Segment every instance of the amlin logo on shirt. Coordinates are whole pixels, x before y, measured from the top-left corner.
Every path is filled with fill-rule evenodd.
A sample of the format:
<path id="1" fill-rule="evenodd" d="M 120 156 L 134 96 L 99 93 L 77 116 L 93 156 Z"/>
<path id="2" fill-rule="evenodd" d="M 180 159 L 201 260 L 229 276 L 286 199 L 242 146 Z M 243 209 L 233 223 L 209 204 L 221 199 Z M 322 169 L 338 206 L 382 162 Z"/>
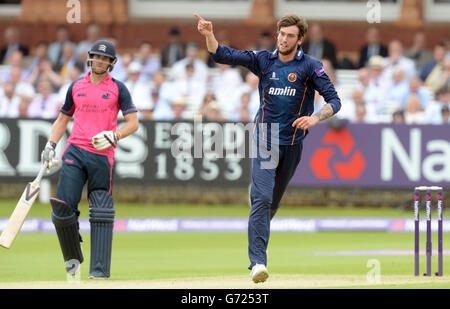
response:
<path id="1" fill-rule="evenodd" d="M 295 96 L 296 92 L 296 90 L 297 89 L 286 86 L 287 87 L 281 88 L 270 87 L 269 90 L 268 94 L 270 95 L 274 95 L 291 96 Z"/>

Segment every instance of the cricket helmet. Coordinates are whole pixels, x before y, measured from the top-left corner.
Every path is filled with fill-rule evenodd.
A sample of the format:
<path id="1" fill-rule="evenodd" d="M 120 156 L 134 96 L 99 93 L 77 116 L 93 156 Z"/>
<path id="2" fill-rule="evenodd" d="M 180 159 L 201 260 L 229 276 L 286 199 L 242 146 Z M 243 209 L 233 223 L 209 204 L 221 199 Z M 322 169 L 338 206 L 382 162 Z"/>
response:
<path id="1" fill-rule="evenodd" d="M 113 69 L 117 61 L 116 52 L 114 45 L 110 42 L 106 40 L 98 40 L 93 44 L 91 48 L 88 52 L 88 56 L 87 65 L 90 67 L 92 64 L 92 56 L 94 55 L 98 55 L 105 56 L 111 59 L 111 62 L 109 68 L 110 73 Z"/>

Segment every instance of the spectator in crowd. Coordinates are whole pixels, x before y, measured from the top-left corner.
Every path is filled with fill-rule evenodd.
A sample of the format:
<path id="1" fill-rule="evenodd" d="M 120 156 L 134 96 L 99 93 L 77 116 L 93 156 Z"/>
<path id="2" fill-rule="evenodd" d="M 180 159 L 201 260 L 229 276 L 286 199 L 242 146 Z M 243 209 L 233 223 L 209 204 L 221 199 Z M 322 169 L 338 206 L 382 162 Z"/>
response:
<path id="1" fill-rule="evenodd" d="M 52 92 L 57 92 L 64 82 L 61 76 L 52 69 L 51 61 L 46 57 L 41 59 L 40 63 L 35 67 L 28 80 L 28 84 L 29 83 L 34 86 L 35 90 L 39 89 L 40 80 L 46 80 L 50 82 L 52 88 Z"/>
<path id="2" fill-rule="evenodd" d="M 250 102 L 248 108 L 252 119 L 256 114 L 260 104 L 258 86 L 259 80 L 258 76 L 254 74 L 249 70 L 245 75 L 245 83 L 238 87 L 235 92 L 229 103 L 229 108 L 227 105 L 227 110 L 237 110 L 241 103 L 241 96 L 245 93 L 250 93 Z"/>
<path id="3" fill-rule="evenodd" d="M 153 75 L 152 79 L 150 83 L 151 90 L 152 100 L 155 104 L 159 101 L 161 89 L 162 89 L 162 85 L 166 82 L 166 77 L 162 71 L 158 70 Z"/>
<path id="4" fill-rule="evenodd" d="M 450 56 L 450 36 L 446 36 L 442 39 L 442 43 L 443 42 L 445 46 L 447 51 L 446 56 Z"/>
<path id="5" fill-rule="evenodd" d="M 355 88 L 352 92 L 351 100 L 346 101 L 342 106 L 340 111 L 339 112 L 335 117 L 342 119 L 346 119 L 350 121 L 350 122 L 354 122 L 356 118 L 356 106 L 359 104 L 365 105 L 364 94 L 364 93 L 361 89 L 357 88 Z"/>
<path id="6" fill-rule="evenodd" d="M 308 33 L 308 40 L 302 44 L 303 51 L 310 56 L 319 60 L 324 58 L 330 60 L 333 65 L 333 67 L 337 68 L 337 62 L 336 49 L 333 43 L 323 37 L 323 33 L 322 26 L 318 23 L 312 23 L 309 28 Z"/>
<path id="7" fill-rule="evenodd" d="M 424 83 L 427 86 L 431 88 L 434 93 L 439 87 L 439 85 L 443 72 L 443 63 L 447 52 L 445 43 L 441 41 L 434 47 L 433 54 L 433 59 L 425 64 L 422 68 L 420 72 L 420 78 Z"/>
<path id="8" fill-rule="evenodd" d="M 206 93 L 206 81 L 197 77 L 196 75 L 195 62 L 188 62 L 185 66 L 181 66 L 184 68 L 184 73 L 179 73 L 180 77 L 174 81 L 173 86 L 173 93 L 177 95 L 178 97 L 181 96 L 185 97 L 186 110 L 185 117 L 193 118 L 196 112 L 200 107 L 204 97 Z M 174 65 L 172 69 L 176 69 L 178 66 Z"/>
<path id="9" fill-rule="evenodd" d="M 171 106 L 170 106 L 172 102 L 178 95 L 177 89 L 175 89 L 174 82 L 168 80 L 162 71 L 157 71 L 153 76 L 153 82 L 151 87 L 152 91 L 152 96 L 154 104 L 154 107 L 152 116 L 154 120 L 169 120 L 172 116 Z"/>
<path id="10" fill-rule="evenodd" d="M 55 71 L 59 71 L 64 64 L 68 60 L 64 58 L 64 50 L 67 45 L 71 45 L 74 52 L 73 53 L 75 56 L 75 48 L 76 48 L 75 44 L 70 41 L 68 28 L 64 26 L 59 26 L 56 31 L 56 41 L 50 44 L 48 48 L 48 52 L 47 55 L 50 60 Z"/>
<path id="11" fill-rule="evenodd" d="M 58 99 L 58 95 L 52 92 L 52 85 L 50 81 L 46 79 L 40 79 L 38 86 L 38 96 L 30 103 L 27 114 L 29 118 L 39 118 L 54 119 L 57 117 L 61 104 Z M 49 62 L 51 66 L 51 62 L 49 61 Z"/>
<path id="12" fill-rule="evenodd" d="M 35 50 L 31 64 L 28 69 L 28 70 L 30 73 L 38 66 L 42 59 L 47 58 L 48 47 L 48 43 L 44 41 L 40 41 L 37 45 Z"/>
<path id="13" fill-rule="evenodd" d="M 192 77 L 192 79 L 202 83 L 206 83 L 208 76 L 208 68 L 205 62 L 199 59 L 199 47 L 197 43 L 192 42 L 187 44 L 186 49 L 186 57 L 174 63 L 170 71 L 170 75 L 173 80 L 181 79 L 185 79 L 187 72 L 186 68 L 188 64 L 192 64 L 194 71 Z"/>
<path id="14" fill-rule="evenodd" d="M 383 77 L 383 72 L 384 68 L 383 59 L 381 56 L 376 55 L 371 57 L 368 64 L 370 77 L 369 84 L 365 90 L 365 100 L 367 104 L 376 106 L 380 105 L 383 100 L 383 98 L 385 91 L 388 87 L 386 81 Z"/>
<path id="15" fill-rule="evenodd" d="M 20 44 L 20 37 L 19 30 L 14 27 L 7 27 L 4 32 L 4 42 L 7 44 L 0 49 L 0 64 L 5 64 L 9 63 L 9 58 L 14 51 L 20 51 L 24 57 L 29 56 L 29 50 L 28 46 Z"/>
<path id="16" fill-rule="evenodd" d="M 425 123 L 438 125 L 443 124 L 449 122 L 442 116 L 445 116 L 445 109 L 444 111 L 444 115 L 442 115 L 442 110 L 450 107 L 450 88 L 448 85 L 442 87 L 436 92 L 435 96 L 435 100 L 428 105 L 425 109 Z"/>
<path id="17" fill-rule="evenodd" d="M 10 61 L 8 69 L 4 70 L 1 74 L 0 78 L 0 82 L 11 81 L 11 76 L 10 76 L 13 69 L 16 68 L 20 69 L 22 72 L 21 77 L 23 82 L 29 78 L 29 72 L 28 70 L 24 68 L 24 60 L 23 53 L 20 51 L 13 51 L 10 55 Z"/>
<path id="18" fill-rule="evenodd" d="M 422 107 L 419 96 L 412 94 L 414 95 L 410 95 L 406 101 L 405 107 L 404 112 L 405 110 L 405 123 L 408 124 L 424 124 L 425 122 L 425 114 Z"/>
<path id="19" fill-rule="evenodd" d="M 70 80 L 69 73 L 74 67 L 77 67 L 80 72 L 80 75 L 84 67 L 84 64 L 80 63 L 75 57 L 75 52 L 74 45 L 69 43 L 63 45 L 62 55 L 61 62 L 61 66 L 59 67 L 59 71 L 56 70 L 57 66 L 55 67 L 55 71 L 59 72 L 60 75 L 64 82 L 65 81 Z"/>
<path id="20" fill-rule="evenodd" d="M 216 101 L 210 101 L 206 106 L 203 113 L 203 119 L 208 122 L 217 122 L 224 121 L 219 103 Z"/>
<path id="21" fill-rule="evenodd" d="M 165 68 L 170 67 L 176 62 L 184 58 L 185 56 L 185 47 L 182 41 L 180 33 L 177 28 L 172 28 L 169 32 L 169 44 L 163 47 L 161 51 L 161 67 Z"/>
<path id="22" fill-rule="evenodd" d="M 173 100 L 170 105 L 172 114 L 168 120 L 178 121 L 182 120 L 186 120 L 185 113 L 187 107 L 186 100 L 183 96 L 182 96 Z"/>
<path id="23" fill-rule="evenodd" d="M 87 65 L 88 54 L 86 53 L 85 53 L 78 55 L 79 56 L 75 55 L 76 61 L 76 62 L 82 64 L 83 67 L 82 72 L 83 73 L 88 73 L 90 69 Z"/>
<path id="24" fill-rule="evenodd" d="M 245 92 L 241 94 L 240 100 L 240 104 L 237 108 L 231 115 L 229 118 L 231 121 L 242 122 L 247 123 L 253 121 L 252 116 L 250 110 L 251 92 Z"/>
<path id="25" fill-rule="evenodd" d="M 402 99 L 401 104 L 403 107 L 406 103 L 406 100 L 413 94 L 418 96 L 423 107 L 426 108 L 431 100 L 432 96 L 432 94 L 428 88 L 424 87 L 422 81 L 417 77 L 413 77 L 408 80 L 408 90 L 405 94 L 405 95 Z"/>
<path id="26" fill-rule="evenodd" d="M 0 95 L 0 118 L 19 118 L 19 107 L 21 103 L 21 98 L 17 95 L 15 90 L 15 86 L 13 82 L 6 82 L 3 87 L 3 91 Z"/>
<path id="27" fill-rule="evenodd" d="M 28 105 L 34 97 L 35 95 L 35 91 L 33 86 L 27 82 L 22 80 L 22 78 L 23 72 L 21 68 L 17 67 L 13 67 L 11 70 L 10 75 L 10 81 L 14 84 L 15 94 L 16 95 L 20 97 L 22 102 Z"/>
<path id="28" fill-rule="evenodd" d="M 140 77 L 142 69 L 142 65 L 138 62 L 132 62 L 128 68 L 128 77 L 126 81 L 125 80 L 125 85 L 128 89 L 131 95 L 133 102 L 138 110 L 138 117 L 141 119 L 151 119 L 154 106 L 151 94 L 151 89 L 149 84 L 141 80 Z"/>
<path id="29" fill-rule="evenodd" d="M 383 78 L 387 83 L 389 88 L 393 81 L 393 74 L 395 67 L 401 67 L 407 79 L 416 76 L 416 70 L 414 61 L 404 56 L 403 53 L 404 52 L 402 43 L 399 40 L 395 39 L 389 43 L 388 48 L 388 57 L 384 58 L 384 63 Z"/>
<path id="30" fill-rule="evenodd" d="M 147 82 L 152 80 L 153 74 L 160 69 L 160 60 L 152 56 L 152 45 L 147 41 L 143 41 L 139 47 L 139 52 L 136 61 L 139 61 L 142 67 L 140 78 L 143 82 Z"/>
<path id="31" fill-rule="evenodd" d="M 442 124 L 450 124 L 450 111 L 449 106 L 443 106 L 441 110 Z"/>
<path id="32" fill-rule="evenodd" d="M 206 108 L 209 104 L 210 102 L 215 101 L 216 101 L 216 98 L 213 92 L 207 92 L 204 97 L 200 108 L 199 108 L 195 117 L 199 116 L 202 117 L 205 113 Z"/>
<path id="33" fill-rule="evenodd" d="M 357 86 L 361 91 L 365 92 L 365 90 L 369 87 L 370 81 L 370 71 L 369 69 L 365 67 L 361 67 L 358 71 L 358 86 Z"/>
<path id="34" fill-rule="evenodd" d="M 269 32 L 267 31 L 263 31 L 260 35 L 256 44 L 256 50 L 265 50 L 272 51 L 276 49 L 277 48 L 276 43 L 273 39 L 273 35 Z M 228 46 L 227 44 L 224 45 Z"/>
<path id="35" fill-rule="evenodd" d="M 212 89 L 218 103 L 222 110 L 224 117 L 229 117 L 232 111 L 233 106 L 229 104 L 231 96 L 232 98 L 235 92 L 243 82 L 242 78 L 238 69 L 234 68 L 229 65 L 216 63 L 216 66 L 219 70 L 218 74 L 212 78 Z"/>
<path id="36" fill-rule="evenodd" d="M 77 45 L 76 52 L 76 58 L 82 57 L 80 56 L 82 55 L 87 55 L 87 53 L 95 42 L 100 39 L 101 35 L 101 31 L 100 27 L 96 24 L 89 24 L 86 29 L 86 39 L 82 41 Z"/>
<path id="37" fill-rule="evenodd" d="M 400 67 L 395 67 L 393 73 L 393 82 L 387 90 L 384 100 L 399 106 L 403 105 L 403 101 L 410 91 L 408 82 L 404 75 L 404 70 Z"/>
<path id="38" fill-rule="evenodd" d="M 442 72 L 441 77 L 435 84 L 431 86 L 431 90 L 434 91 L 436 91 L 442 87 L 447 86 L 450 84 L 450 55 L 444 59 L 442 66 Z"/>
<path id="39" fill-rule="evenodd" d="M 82 72 L 80 66 L 74 66 L 67 70 L 68 71 L 66 79 L 64 80 L 65 82 L 60 88 L 58 94 L 58 98 L 60 105 L 64 104 L 66 98 L 67 92 L 71 84 L 78 79 L 82 77 Z"/>
<path id="40" fill-rule="evenodd" d="M 130 52 L 126 52 L 121 55 L 117 55 L 120 60 L 120 64 L 121 70 L 125 74 L 121 74 L 121 78 L 125 78 L 126 80 L 128 68 L 130 64 L 134 61 L 134 57 Z M 117 69 L 115 68 L 114 68 L 113 72 Z"/>
<path id="41" fill-rule="evenodd" d="M 359 64 L 359 68 L 365 67 L 368 63 L 369 59 L 373 56 L 378 55 L 382 57 L 387 57 L 388 53 L 387 47 L 383 45 L 380 40 L 379 30 L 375 27 L 369 27 L 366 33 L 366 44 L 361 47 L 360 52 Z"/>
<path id="42" fill-rule="evenodd" d="M 403 110 L 398 110 L 394 112 L 392 118 L 393 118 L 392 122 L 395 124 L 405 124 L 405 115 Z"/>
<path id="43" fill-rule="evenodd" d="M 355 105 L 355 117 L 353 122 L 356 123 L 360 124 L 363 123 L 368 123 L 367 117 L 367 113 L 366 106 L 363 104 L 359 104 Z"/>
<path id="44" fill-rule="evenodd" d="M 131 58 L 129 63 L 128 64 L 126 59 L 124 63 L 122 54 L 118 52 L 116 55 L 116 63 L 114 66 L 114 70 L 109 74 L 114 78 L 124 83 L 127 78 L 127 75 L 128 65 L 132 62 L 134 57 L 130 54 Z M 116 50 L 117 51 L 119 51 L 119 42 L 117 38 L 115 37 L 111 37 L 106 39 L 112 43 Z"/>
<path id="45" fill-rule="evenodd" d="M 426 34 L 422 31 L 418 31 L 414 36 L 412 45 L 409 49 L 405 51 L 405 56 L 413 60 L 416 66 L 416 70 L 420 70 L 426 63 L 433 60 L 433 56 L 431 50 L 427 49 L 426 42 Z"/>

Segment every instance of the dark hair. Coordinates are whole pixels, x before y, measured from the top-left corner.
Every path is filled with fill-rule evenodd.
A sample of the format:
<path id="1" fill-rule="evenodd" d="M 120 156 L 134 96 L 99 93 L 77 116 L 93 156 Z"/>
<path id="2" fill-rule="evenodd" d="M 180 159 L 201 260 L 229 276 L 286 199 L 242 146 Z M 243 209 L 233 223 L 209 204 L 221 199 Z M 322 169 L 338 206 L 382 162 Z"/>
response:
<path id="1" fill-rule="evenodd" d="M 179 29 L 174 27 L 170 29 L 169 34 L 171 36 L 176 36 L 180 35 L 180 31 L 178 30 Z"/>
<path id="2" fill-rule="evenodd" d="M 277 28 L 279 32 L 282 27 L 287 27 L 292 26 L 294 25 L 298 27 L 299 31 L 299 39 L 305 36 L 307 32 L 308 28 L 308 25 L 306 19 L 302 17 L 292 14 L 282 17 L 277 23 Z"/>

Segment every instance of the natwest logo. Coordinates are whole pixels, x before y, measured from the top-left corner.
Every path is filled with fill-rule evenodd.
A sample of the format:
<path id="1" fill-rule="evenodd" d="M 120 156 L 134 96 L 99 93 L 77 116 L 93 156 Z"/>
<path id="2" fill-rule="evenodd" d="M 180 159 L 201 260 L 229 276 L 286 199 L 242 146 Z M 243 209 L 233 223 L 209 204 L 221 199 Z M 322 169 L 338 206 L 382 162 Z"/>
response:
<path id="1" fill-rule="evenodd" d="M 329 180 L 337 178 L 343 180 L 355 180 L 359 179 L 366 167 L 366 162 L 360 150 L 356 149 L 354 139 L 350 132 L 346 127 L 338 130 L 334 129 L 329 129 L 325 134 L 321 141 L 324 146 L 317 149 L 313 154 L 309 163 L 310 166 L 316 178 L 323 180 Z M 332 158 L 336 155 L 341 158 L 344 157 L 344 160 L 333 162 Z M 340 155 L 337 154 L 339 151 Z"/>

